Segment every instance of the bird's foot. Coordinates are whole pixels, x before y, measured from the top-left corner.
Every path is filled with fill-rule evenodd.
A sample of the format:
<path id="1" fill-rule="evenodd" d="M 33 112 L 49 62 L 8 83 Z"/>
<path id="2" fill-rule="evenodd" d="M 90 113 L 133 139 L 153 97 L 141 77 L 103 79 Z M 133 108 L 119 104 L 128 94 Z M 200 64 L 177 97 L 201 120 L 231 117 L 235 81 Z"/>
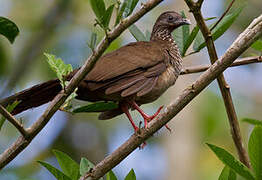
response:
<path id="1" fill-rule="evenodd" d="M 147 117 L 142 115 L 145 121 L 145 129 L 147 126 L 148 122 L 149 122 L 155 118 L 157 115 L 158 117 L 158 115 L 162 109 L 164 107 L 162 106 L 161 105 L 155 114 L 151 116 L 147 116 Z M 171 133 L 172 131 L 172 129 L 166 124 L 165 126 L 167 130 Z"/>
<path id="2" fill-rule="evenodd" d="M 141 150 L 148 144 L 145 142 L 143 142 L 139 147 L 140 151 Z"/>

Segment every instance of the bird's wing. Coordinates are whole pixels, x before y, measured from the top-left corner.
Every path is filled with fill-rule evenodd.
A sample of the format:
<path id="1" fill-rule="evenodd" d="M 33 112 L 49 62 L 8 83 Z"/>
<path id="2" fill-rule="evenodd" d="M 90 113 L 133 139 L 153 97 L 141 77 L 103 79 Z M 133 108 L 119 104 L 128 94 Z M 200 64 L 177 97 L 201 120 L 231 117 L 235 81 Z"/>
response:
<path id="1" fill-rule="evenodd" d="M 135 43 L 131 43 L 101 57 L 98 61 L 94 67 L 88 74 L 85 80 L 91 82 L 104 82 L 116 78 L 120 77 L 129 73 L 137 70 L 141 70 L 145 71 L 149 68 L 153 67 L 153 66 L 158 64 L 164 62 L 165 58 L 165 52 L 162 51 L 161 47 L 155 42 L 137 42 Z"/>

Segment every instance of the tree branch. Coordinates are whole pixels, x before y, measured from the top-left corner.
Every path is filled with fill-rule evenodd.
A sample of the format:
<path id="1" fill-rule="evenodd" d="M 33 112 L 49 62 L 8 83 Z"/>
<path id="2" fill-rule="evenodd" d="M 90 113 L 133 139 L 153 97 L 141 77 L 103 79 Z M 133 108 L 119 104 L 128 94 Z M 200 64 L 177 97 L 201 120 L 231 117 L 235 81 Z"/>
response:
<path id="1" fill-rule="evenodd" d="M 262 61 L 262 56 L 253 56 L 255 57 L 251 57 L 241 58 L 235 61 L 230 67 L 232 67 L 244 65 L 255 63 L 261 63 Z M 202 65 L 198 66 L 188 67 L 181 70 L 180 75 L 182 75 L 196 73 L 202 72 L 206 70 L 211 66 L 209 65 Z"/>
<path id="2" fill-rule="evenodd" d="M 93 52 L 91 56 L 87 59 L 85 63 L 69 82 L 68 86 L 55 97 L 41 116 L 38 120 L 31 125 L 27 130 L 29 134 L 26 140 L 22 135 L 6 150 L 0 155 L 0 169 L 6 165 L 18 155 L 22 150 L 26 148 L 32 139 L 41 131 L 51 118 L 54 114 L 83 79 L 91 69 L 92 69 L 96 62 L 113 40 L 117 38 L 120 34 L 132 24 L 134 23 L 144 15 L 164 0 L 149 0 L 145 3 L 144 3 L 140 9 L 132 15 L 126 18 L 110 32 L 109 31 L 106 38 L 105 36 Z"/>
<path id="3" fill-rule="evenodd" d="M 28 132 L 24 129 L 23 125 L 17 120 L 16 120 L 14 116 L 12 116 L 1 104 L 0 106 L 0 114 L 2 114 L 10 123 L 14 125 L 23 136 L 26 137 L 28 136 Z"/>
<path id="4" fill-rule="evenodd" d="M 198 79 L 188 88 L 183 91 L 174 101 L 165 108 L 163 113 L 149 123 L 147 129 L 141 129 L 140 134 L 135 133 L 123 144 L 112 153 L 94 167 L 91 172 L 80 178 L 82 180 L 86 179 L 89 177 L 93 180 L 99 179 L 101 177 L 107 172 L 118 164 L 138 147 L 142 143 L 156 132 L 167 123 L 175 116 L 194 98 L 218 76 L 228 67 L 233 63 L 235 59 L 239 57 L 246 49 L 262 35 L 262 15 L 253 21 L 245 31 L 239 35 L 239 36 L 229 48 L 223 56 L 213 64 L 211 65 L 209 69 L 202 73 Z"/>
<path id="5" fill-rule="evenodd" d="M 247 167 L 250 167 L 250 163 L 248 157 L 248 155 L 243 145 L 242 140 L 239 124 L 233 102 L 230 90 L 230 86 L 227 83 L 223 75 L 224 74 L 222 74 L 217 77 L 217 79 L 219 86 L 224 102 L 231 129 L 231 134 L 237 150 L 238 152 L 239 157 L 240 161 L 244 163 Z M 189 4 L 188 5 L 193 14 L 206 42 L 207 46 L 207 48 L 211 63 L 213 64 L 218 58 L 211 32 L 205 23 L 204 19 L 202 15 L 200 6 L 193 6 Z"/>

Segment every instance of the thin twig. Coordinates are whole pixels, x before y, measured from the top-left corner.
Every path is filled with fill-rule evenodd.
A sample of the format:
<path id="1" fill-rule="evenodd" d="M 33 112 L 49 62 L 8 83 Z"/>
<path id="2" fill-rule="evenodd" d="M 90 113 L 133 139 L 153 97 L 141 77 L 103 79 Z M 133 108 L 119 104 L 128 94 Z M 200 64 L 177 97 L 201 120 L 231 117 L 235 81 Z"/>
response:
<path id="1" fill-rule="evenodd" d="M 262 56 L 253 56 L 255 57 L 251 57 L 241 58 L 235 61 L 230 67 L 232 67 L 244 65 L 255 63 L 262 63 Z M 202 72 L 206 70 L 211 66 L 209 65 L 201 65 L 199 66 L 187 67 L 181 70 L 180 75 L 182 75 L 196 73 Z"/>
<path id="2" fill-rule="evenodd" d="M 10 123 L 14 125 L 21 134 L 26 138 L 28 136 L 28 132 L 24 129 L 23 125 L 17 120 L 16 120 L 14 116 L 12 116 L 1 104 L 0 106 L 0 114 L 2 114 Z"/>
<path id="3" fill-rule="evenodd" d="M 231 129 L 231 134 L 235 145 L 237 150 L 240 161 L 244 163 L 246 166 L 250 168 L 250 164 L 249 160 L 248 155 L 243 145 L 241 134 L 240 130 L 239 123 L 236 112 L 234 106 L 230 90 L 230 86 L 227 83 L 223 75 L 224 74 L 222 74 L 217 77 L 217 79 L 219 86 L 224 102 Z M 202 33 L 207 45 L 208 55 L 209 53 L 211 64 L 215 63 L 218 58 L 216 50 L 213 39 L 212 38 L 211 32 L 208 28 L 206 24 L 202 15 L 201 8 L 197 6 L 190 6 L 190 4 L 188 4 L 188 5 L 191 10 Z"/>
<path id="4" fill-rule="evenodd" d="M 211 27 L 210 31 L 212 31 L 219 23 L 229 11 L 230 10 L 232 6 L 235 1 L 236 0 L 232 0 L 227 9 L 226 10 L 215 24 Z"/>
<path id="5" fill-rule="evenodd" d="M 238 58 L 246 49 L 262 35 L 262 14 L 259 18 L 255 19 L 247 29 L 241 34 L 239 36 L 230 47 L 222 57 L 212 65 L 208 70 L 201 74 L 199 78 L 188 88 L 183 91 L 171 104 L 167 106 L 159 116 L 151 121 L 150 122 L 147 129 L 141 129 L 141 134 L 134 134 L 123 144 L 94 167 L 91 172 L 80 178 L 80 180 L 85 180 L 89 176 L 93 180 L 99 179 L 101 177 L 107 172 L 118 164 L 137 148 L 142 143 L 156 132 L 162 127 L 163 127 L 175 116 L 193 99 L 228 67 L 232 64 L 234 60 Z M 251 26 L 256 23 L 254 27 Z"/>
<path id="6" fill-rule="evenodd" d="M 66 91 L 61 91 L 52 101 L 44 112 L 39 119 L 32 124 L 28 129 L 29 134 L 27 139 L 21 136 L 6 150 L 0 155 L 0 169 L 7 165 L 11 161 L 24 149 L 27 147 L 30 142 L 45 126 L 53 115 L 57 111 L 67 98 L 84 78 L 91 69 L 92 69 L 96 62 L 113 40 L 117 38 L 123 31 L 138 20 L 144 15 L 164 0 L 148 0 L 139 10 L 132 15 L 126 18 L 118 25 L 114 29 L 108 33 L 107 37 L 104 37 L 103 39 L 96 48 L 90 57 L 86 61 L 84 65 L 81 68 L 74 76 L 70 81 L 67 87 L 66 86 Z"/>

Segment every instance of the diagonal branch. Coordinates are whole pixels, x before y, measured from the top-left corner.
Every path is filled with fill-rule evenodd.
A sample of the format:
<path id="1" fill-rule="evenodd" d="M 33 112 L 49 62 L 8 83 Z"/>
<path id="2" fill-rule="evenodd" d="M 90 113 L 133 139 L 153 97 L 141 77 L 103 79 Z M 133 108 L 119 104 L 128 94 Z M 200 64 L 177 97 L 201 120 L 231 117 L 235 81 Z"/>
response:
<path id="1" fill-rule="evenodd" d="M 230 67 L 232 67 L 244 65 L 255 63 L 261 63 L 262 61 L 262 56 L 253 56 L 255 57 L 251 57 L 241 58 L 235 61 Z M 202 72 L 206 70 L 211 66 L 209 65 L 202 65 L 198 66 L 188 67 L 181 70 L 180 75 L 182 75 L 196 73 Z"/>
<path id="2" fill-rule="evenodd" d="M 14 116 L 12 116 L 1 104 L 0 106 L 0 114 L 2 114 L 10 123 L 14 125 L 23 136 L 26 137 L 28 136 L 28 132 L 24 129 L 23 125 L 17 120 L 16 120 Z"/>
<path id="3" fill-rule="evenodd" d="M 223 56 L 212 65 L 211 65 L 209 69 L 200 75 L 200 76 L 190 87 L 186 89 L 169 105 L 165 108 L 163 113 L 162 113 L 155 119 L 150 122 L 147 129 L 142 128 L 140 134 L 134 134 L 123 144 L 112 153 L 94 167 L 91 172 L 80 178 L 82 180 L 89 178 L 89 177 L 93 180 L 99 179 L 101 177 L 107 172 L 118 164 L 137 148 L 142 143 L 156 132 L 167 123 L 175 116 L 194 98 L 216 78 L 228 67 L 233 63 L 235 59 L 239 57 L 246 49 L 262 35 L 262 15 L 261 15 L 251 23 L 247 29 L 242 33 L 239 36 L 230 47 Z"/>
<path id="4" fill-rule="evenodd" d="M 84 65 L 81 68 L 74 76 L 70 81 L 68 85 L 65 90 L 61 91 L 52 101 L 44 112 L 38 120 L 33 124 L 27 130 L 29 134 L 26 140 L 22 135 L 6 150 L 0 155 L 0 169 L 6 165 L 12 160 L 24 149 L 29 145 L 31 140 L 43 129 L 50 119 L 59 108 L 63 104 L 67 98 L 74 90 L 87 74 L 93 67 L 96 62 L 113 40 L 117 38 L 121 33 L 131 25 L 141 18 L 141 17 L 164 0 L 149 0 L 145 3 L 144 3 L 140 9 L 132 15 L 126 18 L 110 32 L 108 32 L 107 36 L 103 38 L 103 39 L 99 44 L 92 54 L 86 61 Z"/>
<path id="5" fill-rule="evenodd" d="M 237 150 L 240 161 L 244 163 L 246 166 L 250 168 L 250 164 L 246 150 L 244 148 L 243 144 L 239 125 L 236 112 L 233 103 L 229 85 L 227 83 L 223 75 L 224 74 L 222 74 L 217 77 L 217 79 L 221 93 L 223 98 L 227 113 L 231 129 L 231 134 Z M 211 31 L 210 31 L 205 23 L 204 19 L 201 12 L 201 8 L 198 6 L 196 6 L 188 4 L 188 5 L 194 16 L 206 42 L 207 46 L 208 54 L 209 54 L 211 63 L 213 64 L 218 58 L 216 50 L 213 39 L 212 38 Z"/>

